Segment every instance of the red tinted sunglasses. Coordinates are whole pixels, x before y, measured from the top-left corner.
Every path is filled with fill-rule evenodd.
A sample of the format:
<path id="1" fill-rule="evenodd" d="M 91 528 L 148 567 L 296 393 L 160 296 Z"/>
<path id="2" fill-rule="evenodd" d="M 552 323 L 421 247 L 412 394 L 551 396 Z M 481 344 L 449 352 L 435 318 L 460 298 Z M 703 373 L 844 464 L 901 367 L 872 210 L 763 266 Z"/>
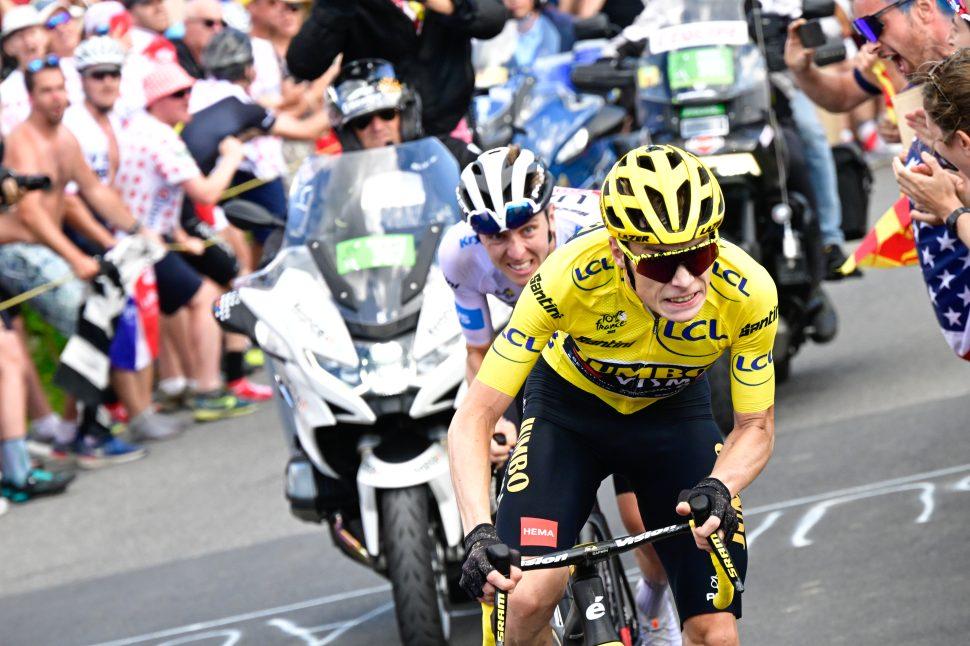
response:
<path id="1" fill-rule="evenodd" d="M 662 283 L 668 283 L 672 281 L 678 269 L 681 265 L 693 276 L 697 277 L 702 275 L 713 263 L 719 255 L 718 245 L 715 239 L 698 246 L 679 251 L 642 256 L 636 256 L 628 249 L 624 243 L 620 242 L 620 248 L 635 264 L 635 269 L 638 274 L 655 281 Z"/>

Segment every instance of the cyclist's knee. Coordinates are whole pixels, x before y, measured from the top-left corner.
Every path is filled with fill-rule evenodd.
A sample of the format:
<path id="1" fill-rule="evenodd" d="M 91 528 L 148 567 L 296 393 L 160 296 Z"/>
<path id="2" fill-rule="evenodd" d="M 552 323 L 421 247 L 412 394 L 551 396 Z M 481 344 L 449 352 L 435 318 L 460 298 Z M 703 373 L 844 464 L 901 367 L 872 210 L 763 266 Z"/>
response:
<path id="1" fill-rule="evenodd" d="M 527 572 L 518 584 L 515 591 L 509 598 L 509 620 L 507 628 L 511 643 L 523 642 L 528 643 L 536 636 L 546 630 L 555 607 L 562 597 L 569 572 L 557 570 Z"/>
<path id="2" fill-rule="evenodd" d="M 689 618 L 684 624 L 683 642 L 685 646 L 738 646 L 739 642 L 736 620 L 732 614 L 725 612 L 700 615 Z"/>

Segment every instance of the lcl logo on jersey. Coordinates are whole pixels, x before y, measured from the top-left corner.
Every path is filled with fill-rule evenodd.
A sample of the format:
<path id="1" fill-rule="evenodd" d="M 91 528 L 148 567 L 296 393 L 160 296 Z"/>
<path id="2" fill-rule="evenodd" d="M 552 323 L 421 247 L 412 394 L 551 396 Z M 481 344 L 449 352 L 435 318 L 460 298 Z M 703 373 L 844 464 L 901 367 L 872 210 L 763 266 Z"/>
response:
<path id="1" fill-rule="evenodd" d="M 599 287 L 605 284 L 606 280 L 592 280 L 599 274 L 615 268 L 608 257 L 604 257 L 587 263 L 584 268 L 575 268 L 573 274 L 573 281 L 580 288 L 588 291 Z M 607 278 L 605 275 L 599 278 Z"/>
<path id="2" fill-rule="evenodd" d="M 773 355 L 771 351 L 767 353 L 753 357 L 744 355 L 738 355 L 734 360 L 732 367 L 732 373 L 735 379 L 740 383 L 750 386 L 759 386 L 768 382 L 773 376 Z"/>
<path id="3" fill-rule="evenodd" d="M 711 340 L 716 341 L 729 339 L 728 335 L 718 333 L 718 320 L 713 319 L 709 320 L 701 320 L 690 322 L 682 326 L 678 323 L 669 320 L 665 325 L 662 333 L 664 337 L 674 340 L 681 340 L 691 342 L 706 340 Z M 676 328 L 680 327 L 679 332 Z"/>
<path id="4" fill-rule="evenodd" d="M 712 268 L 712 273 L 723 280 L 730 285 L 736 288 L 742 294 L 746 296 L 751 296 L 745 289 L 747 282 L 747 278 L 743 276 L 735 270 L 722 268 L 719 262 L 715 261 Z"/>

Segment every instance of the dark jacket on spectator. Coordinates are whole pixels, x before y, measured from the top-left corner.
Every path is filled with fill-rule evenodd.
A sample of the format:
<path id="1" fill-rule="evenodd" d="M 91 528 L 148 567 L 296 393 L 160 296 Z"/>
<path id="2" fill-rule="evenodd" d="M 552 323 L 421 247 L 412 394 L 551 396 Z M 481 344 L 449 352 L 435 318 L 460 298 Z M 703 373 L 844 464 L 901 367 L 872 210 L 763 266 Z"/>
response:
<path id="1" fill-rule="evenodd" d="M 508 14 L 499 0 L 452 0 L 456 10 L 449 16 L 427 10 L 420 35 L 416 33 L 413 23 L 391 0 L 315 0 L 311 14 L 293 40 L 286 54 L 289 71 L 298 79 L 315 80 L 330 66 L 337 55 L 343 53 L 344 61 L 375 57 L 385 59 L 392 63 L 401 79 L 419 92 L 423 105 L 422 120 L 426 132 L 433 135 L 450 133 L 468 110 L 474 86 L 474 73 L 471 63 L 471 38 L 487 39 L 499 34 L 505 23 Z"/>
<path id="2" fill-rule="evenodd" d="M 205 79 L 205 71 L 202 67 L 200 62 L 196 59 L 182 39 L 170 39 L 176 50 L 178 62 L 191 76 L 197 79 Z"/>

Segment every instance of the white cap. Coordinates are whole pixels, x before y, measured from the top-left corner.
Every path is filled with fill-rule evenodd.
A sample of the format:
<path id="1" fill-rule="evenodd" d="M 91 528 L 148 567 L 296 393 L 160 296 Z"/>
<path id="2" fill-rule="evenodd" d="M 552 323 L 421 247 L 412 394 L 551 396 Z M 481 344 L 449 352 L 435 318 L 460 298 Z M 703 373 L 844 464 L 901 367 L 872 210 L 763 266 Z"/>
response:
<path id="1" fill-rule="evenodd" d="M 0 40 L 4 39 L 15 32 L 29 27 L 40 26 L 43 24 L 40 14 L 32 5 L 19 5 L 13 7 L 3 15 L 2 24 L 2 28 L 0 28 Z"/>

